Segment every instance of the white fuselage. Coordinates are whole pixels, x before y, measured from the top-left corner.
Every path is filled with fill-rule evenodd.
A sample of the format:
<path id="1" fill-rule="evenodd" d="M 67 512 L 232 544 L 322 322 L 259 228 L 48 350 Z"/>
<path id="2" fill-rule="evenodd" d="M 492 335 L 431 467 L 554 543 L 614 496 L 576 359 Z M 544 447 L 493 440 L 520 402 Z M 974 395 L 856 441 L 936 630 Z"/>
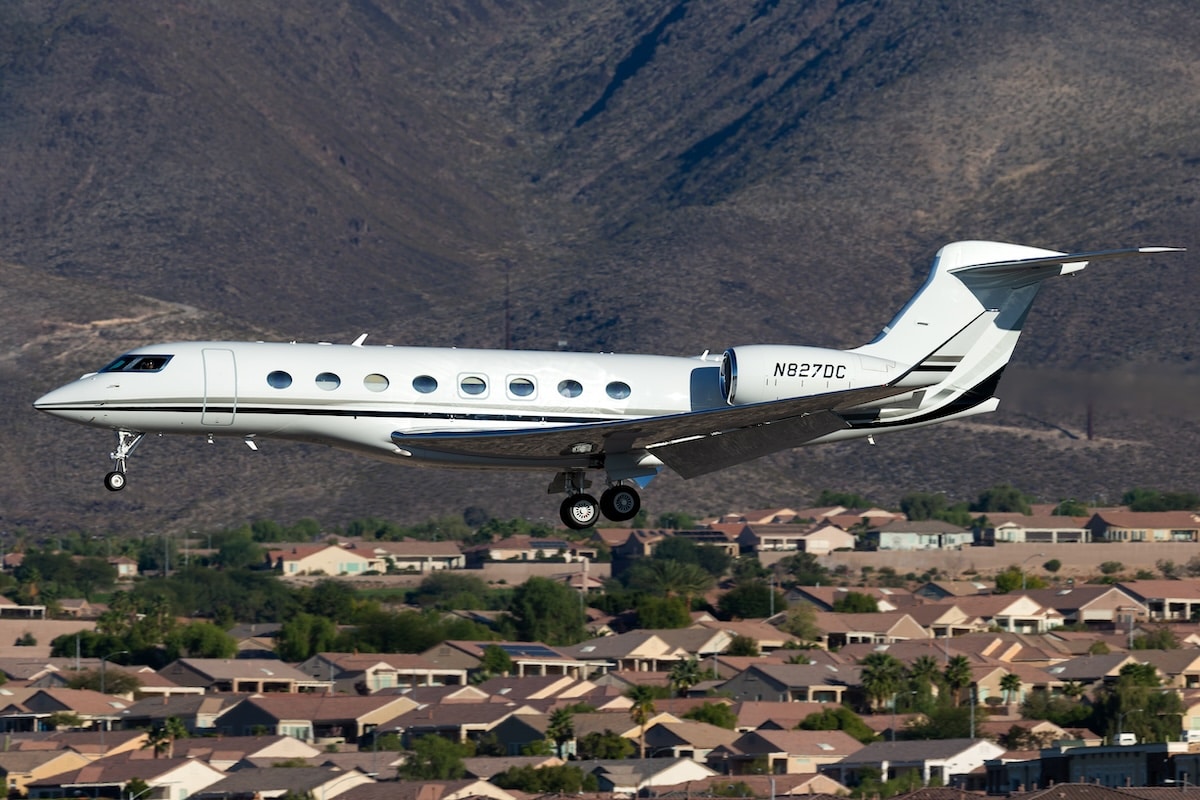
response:
<path id="1" fill-rule="evenodd" d="M 159 370 L 117 369 L 89 374 L 38 399 L 36 408 L 56 416 L 95 427 L 141 432 L 284 439 L 325 444 L 378 457 L 420 461 L 420 456 L 395 446 L 391 434 L 462 431 L 533 430 L 559 426 L 679 414 L 728 405 L 720 379 L 721 355 L 682 357 L 652 355 L 254 342 L 179 342 L 141 347 L 125 355 L 170 357 Z M 764 392 L 787 396 L 814 394 L 879 383 L 879 372 L 855 368 L 809 380 L 756 375 L 756 400 Z M 463 466 L 516 466 L 482 458 L 474 465 L 470 459 L 453 459 Z M 828 360 L 832 352 L 811 347 L 814 359 Z M 797 348 L 781 348 L 781 358 L 794 358 Z M 740 379 L 745 390 L 749 376 Z"/>
<path id="2" fill-rule="evenodd" d="M 544 427 L 684 412 L 722 403 L 717 386 L 718 364 L 708 358 L 408 347 L 228 342 L 190 342 L 148 346 L 128 354 L 170 356 L 162 370 L 94 372 L 39 399 L 36 407 L 54 415 L 97 427 L 148 432 L 275 438 L 322 443 L 381 457 L 403 455 L 391 442 L 392 432 L 473 431 Z"/>

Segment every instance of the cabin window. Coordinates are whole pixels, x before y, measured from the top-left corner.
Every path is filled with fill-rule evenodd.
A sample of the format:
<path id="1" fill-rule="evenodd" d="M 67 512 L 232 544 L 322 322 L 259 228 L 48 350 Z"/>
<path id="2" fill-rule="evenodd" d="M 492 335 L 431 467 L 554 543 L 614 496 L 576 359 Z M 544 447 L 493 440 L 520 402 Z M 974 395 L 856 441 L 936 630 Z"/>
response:
<path id="1" fill-rule="evenodd" d="M 337 389 L 340 385 L 340 377 L 333 373 L 327 372 L 322 372 L 316 378 L 316 384 L 318 388 L 327 391 L 331 391 Z"/>
<path id="2" fill-rule="evenodd" d="M 487 384 L 484 378 L 477 376 L 465 376 L 460 379 L 460 389 L 463 394 L 479 397 L 484 396 L 487 391 Z"/>
<path id="3" fill-rule="evenodd" d="M 365 377 L 363 382 L 366 389 L 373 392 L 383 392 L 389 387 L 390 383 L 387 377 L 380 374 L 370 374 Z"/>
<path id="4" fill-rule="evenodd" d="M 606 387 L 606 391 L 609 397 L 614 399 L 621 400 L 628 398 L 631 393 L 631 389 L 628 384 L 620 381 L 615 381 L 610 383 Z"/>
<path id="5" fill-rule="evenodd" d="M 529 398 L 533 396 L 535 392 L 535 385 L 531 379 L 523 377 L 518 377 L 509 379 L 508 390 L 511 395 L 518 398 Z"/>
<path id="6" fill-rule="evenodd" d="M 270 386 L 277 389 L 287 389 L 292 383 L 292 376 L 288 373 L 284 371 L 272 371 L 267 377 L 267 381 Z"/>
<path id="7" fill-rule="evenodd" d="M 557 387 L 560 394 L 565 397 L 570 398 L 578 397 L 584 389 L 578 381 L 568 379 L 560 382 Z"/>
<path id="8" fill-rule="evenodd" d="M 436 379 L 427 375 L 422 375 L 414 378 L 412 384 L 414 389 L 418 392 L 424 394 L 428 394 L 434 392 L 438 387 L 438 383 Z"/>
<path id="9" fill-rule="evenodd" d="M 172 355 L 143 355 L 133 354 L 131 355 L 123 355 L 101 369 L 100 372 L 157 372 L 162 370 L 171 359 Z"/>

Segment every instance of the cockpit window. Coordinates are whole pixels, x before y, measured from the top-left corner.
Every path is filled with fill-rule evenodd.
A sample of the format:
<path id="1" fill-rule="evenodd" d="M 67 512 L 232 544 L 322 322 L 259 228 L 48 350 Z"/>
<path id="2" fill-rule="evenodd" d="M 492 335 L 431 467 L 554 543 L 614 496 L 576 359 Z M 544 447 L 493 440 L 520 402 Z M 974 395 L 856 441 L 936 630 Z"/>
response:
<path id="1" fill-rule="evenodd" d="M 172 355 L 153 355 L 127 354 L 118 358 L 100 370 L 100 372 L 157 372 L 162 370 L 171 359 Z"/>

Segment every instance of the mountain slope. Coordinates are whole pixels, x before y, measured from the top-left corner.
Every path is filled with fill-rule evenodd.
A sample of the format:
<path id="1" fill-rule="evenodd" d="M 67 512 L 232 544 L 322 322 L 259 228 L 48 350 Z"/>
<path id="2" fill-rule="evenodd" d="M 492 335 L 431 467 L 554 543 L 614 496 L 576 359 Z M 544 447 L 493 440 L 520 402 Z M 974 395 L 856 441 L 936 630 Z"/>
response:
<path id="1" fill-rule="evenodd" d="M 101 489 L 108 436 L 42 419 L 27 406 L 36 395 L 138 343 L 186 337 L 349 340 L 368 330 L 374 342 L 477 346 L 513 346 L 688 353 L 762 340 L 852 346 L 868 340 L 922 281 L 935 249 L 954 238 L 993 238 L 1063 249 L 1190 243 L 1196 236 L 1200 22 L 1182 0 L 1168 0 L 1133 14 L 1115 5 L 1044 2 L 662 4 L 600 0 L 291 3 L 283 7 L 186 3 L 165 9 L 81 1 L 0 6 L 0 222 L 6 234 L 0 270 L 8 310 L 0 370 L 6 483 L 0 491 L 0 529 L 198 527 L 260 514 L 337 520 L 369 514 L 407 519 L 479 504 L 497 513 L 554 517 L 545 477 L 406 471 L 285 444 L 254 454 L 229 444 L 148 441 L 134 458 L 131 489 L 115 498 Z M 1127 375 L 1185 389 L 1198 341 L 1189 256 L 1093 267 L 1077 279 L 1049 284 L 1033 311 L 1016 357 L 1040 391 L 1005 383 L 1016 398 L 984 428 L 959 427 L 905 436 L 875 451 L 850 446 L 798 451 L 690 484 L 664 476 L 647 495 L 652 507 L 718 511 L 747 499 L 791 503 L 825 487 L 870 488 L 883 502 L 916 488 L 962 495 L 1004 479 L 1052 499 L 1177 482 L 1196 458 L 1190 409 L 1158 406 L 1164 395 L 1124 397 L 1096 443 L 1046 443 L 1045 430 L 1078 429 L 1085 402 L 1111 400 L 1113 382 Z"/>

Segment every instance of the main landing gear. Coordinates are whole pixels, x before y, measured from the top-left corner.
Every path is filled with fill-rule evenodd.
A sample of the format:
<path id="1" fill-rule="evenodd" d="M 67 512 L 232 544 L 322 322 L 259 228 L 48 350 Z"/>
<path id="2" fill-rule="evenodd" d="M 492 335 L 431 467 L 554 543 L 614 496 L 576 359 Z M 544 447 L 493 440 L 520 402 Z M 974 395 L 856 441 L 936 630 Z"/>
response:
<path id="1" fill-rule="evenodd" d="M 124 430 L 117 430 L 117 448 L 109 455 L 115 465 L 115 469 L 107 474 L 104 479 L 104 484 L 107 489 L 114 492 L 122 490 L 126 485 L 127 459 L 144 437 L 146 433 Z"/>
<path id="2" fill-rule="evenodd" d="M 568 496 L 563 502 L 560 508 L 560 517 L 567 527 L 578 531 L 594 526 L 601 516 L 616 522 L 628 521 L 637 515 L 641 507 L 641 500 L 638 491 L 633 487 L 618 483 L 607 488 L 602 494 L 599 500 L 585 491 L 588 483 L 581 471 L 562 475 Z"/>

